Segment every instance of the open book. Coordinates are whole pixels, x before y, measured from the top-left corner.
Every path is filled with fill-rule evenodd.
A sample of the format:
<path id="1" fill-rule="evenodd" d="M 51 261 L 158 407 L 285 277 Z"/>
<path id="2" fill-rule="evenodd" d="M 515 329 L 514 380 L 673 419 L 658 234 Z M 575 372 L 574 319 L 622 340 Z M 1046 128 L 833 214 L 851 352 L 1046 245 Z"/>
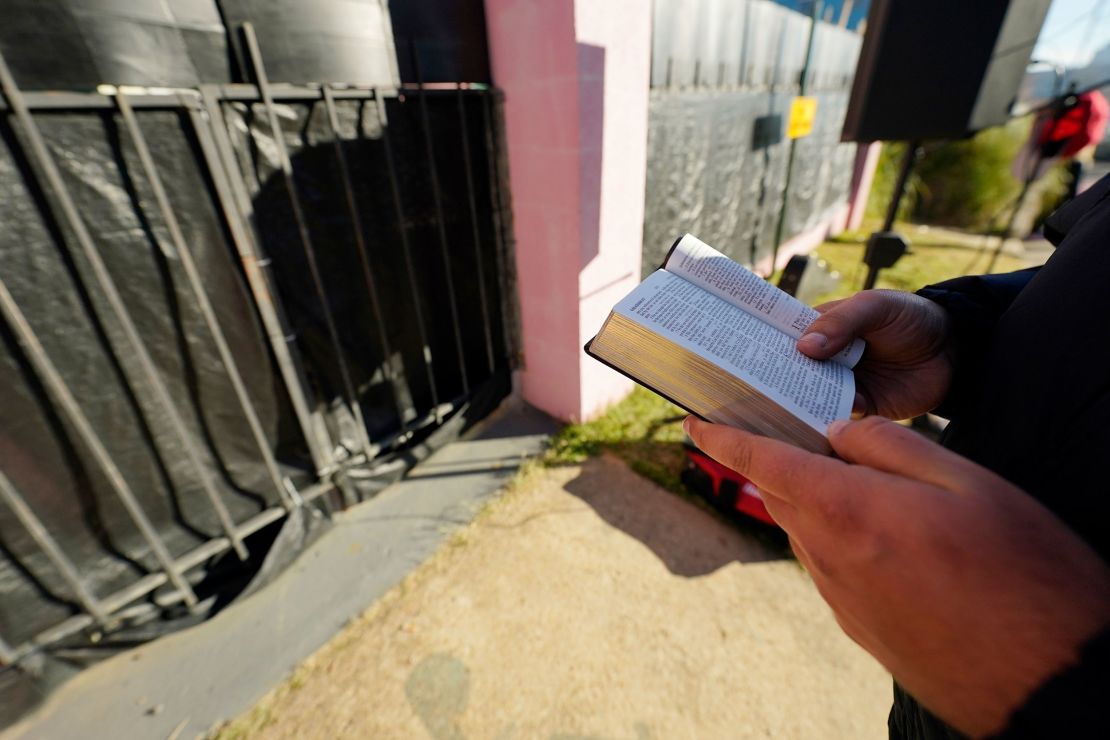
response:
<path id="1" fill-rule="evenodd" d="M 852 369 L 864 352 L 864 342 L 858 339 L 830 361 L 816 361 L 800 353 L 794 346 L 818 313 L 689 234 L 675 241 L 662 266 L 616 305 L 599 332 L 585 347 L 588 354 L 702 418 L 786 441 L 814 452 L 831 453 L 825 431 L 831 421 L 849 418 L 856 389 Z"/>

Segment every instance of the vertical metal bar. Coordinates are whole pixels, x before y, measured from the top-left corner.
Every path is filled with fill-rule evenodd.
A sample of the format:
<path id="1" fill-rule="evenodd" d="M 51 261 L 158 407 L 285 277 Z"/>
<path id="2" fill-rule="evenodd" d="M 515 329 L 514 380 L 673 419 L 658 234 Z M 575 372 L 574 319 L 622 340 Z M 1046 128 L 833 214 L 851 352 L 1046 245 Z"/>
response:
<path id="1" fill-rule="evenodd" d="M 206 159 L 228 227 L 276 361 L 318 476 L 322 478 L 328 473 L 334 462 L 323 416 L 310 403 L 309 385 L 295 346 L 295 337 L 264 268 L 270 263 L 248 225 L 253 217 L 251 202 L 238 171 L 218 100 L 209 86 L 201 86 L 201 93 L 211 128 L 198 111 L 190 111 L 190 119 L 200 147 Z"/>
<path id="2" fill-rule="evenodd" d="M 108 621 L 106 612 L 98 600 L 81 580 L 78 571 L 5 474 L 0 470 L 0 495 L 38 545 L 43 551 L 70 588 L 87 613 L 102 625 L 106 625 Z"/>
<path id="3" fill-rule="evenodd" d="M 916 141 L 906 142 L 906 148 L 899 169 L 899 174 L 889 202 L 882 229 L 884 231 L 892 231 L 894 226 L 898 211 L 905 193 L 907 184 L 915 163 L 921 152 L 921 141 Z"/>
<path id="4" fill-rule="evenodd" d="M 770 273 L 773 275 L 777 267 L 777 259 L 783 236 L 789 204 L 790 189 L 796 153 L 796 138 L 790 138 L 783 193 L 783 201 L 777 222 L 771 262 Z M 808 89 L 810 77 L 810 69 L 813 53 L 815 37 L 819 22 L 820 10 L 824 5 L 824 0 L 812 0 L 811 21 L 803 65 L 799 78 L 799 96 L 805 95 Z"/>
<path id="5" fill-rule="evenodd" d="M 906 148 L 900 165 L 899 174 L 888 207 L 882 229 L 883 233 L 893 231 L 898 211 L 906 190 L 908 182 L 916 162 L 922 153 L 922 145 L 920 140 L 906 143 Z M 875 286 L 880 269 L 871 259 L 871 242 L 869 241 L 864 253 L 862 263 L 867 265 L 868 269 L 863 286 L 863 290 L 872 290 Z M 987 273 L 991 271 L 993 264 L 993 259 L 988 266 Z M 1022 192 L 1023 196 L 1031 180 L 1026 179 L 1026 188 Z M 1005 233 L 999 247 L 1006 239 Z"/>
<path id="6" fill-rule="evenodd" d="M 461 143 L 467 187 L 467 194 L 472 233 L 479 294 L 487 359 L 490 373 L 494 371 L 494 361 L 490 323 L 484 273 L 481 255 L 478 221 L 474 190 L 470 145 L 462 85 L 458 84 L 456 91 L 460 125 Z"/>
<path id="7" fill-rule="evenodd" d="M 343 188 L 357 250 L 372 309 L 377 326 L 384 359 L 383 367 L 386 371 L 402 430 L 407 431 L 407 423 L 403 406 L 396 387 L 394 370 L 392 360 L 392 353 L 380 304 L 379 294 L 370 264 L 369 254 L 356 202 L 349 168 L 340 137 L 338 117 L 334 98 L 331 87 L 325 84 L 321 87 L 329 126 L 331 130 L 335 156 L 340 180 Z"/>
<path id="8" fill-rule="evenodd" d="M 463 389 L 465 393 L 469 393 L 469 383 L 467 373 L 456 297 L 449 256 L 449 251 L 437 168 L 435 161 L 434 148 L 424 86 L 422 79 L 414 40 L 410 46 L 414 71 L 416 76 L 424 139 L 435 208 L 441 255 L 443 261 L 448 291 L 448 299 L 451 311 L 453 329 Z"/>
<path id="9" fill-rule="evenodd" d="M 282 179 L 285 186 L 314 289 L 321 308 L 327 332 L 335 353 L 345 396 L 357 427 L 356 432 L 365 451 L 368 461 L 376 457 L 377 451 L 370 441 L 362 412 L 350 374 L 346 356 L 330 306 L 316 259 L 315 251 L 294 179 L 291 161 L 284 140 L 254 29 L 250 22 L 244 22 L 242 28 L 248 50 L 249 59 L 267 114 L 279 160 Z"/>
<path id="10" fill-rule="evenodd" d="M 435 382 L 433 356 L 420 303 L 415 267 L 413 262 L 406 224 L 406 220 L 392 147 L 384 100 L 380 95 L 375 95 L 376 110 L 382 129 L 382 139 L 395 214 L 410 290 L 413 300 L 413 306 L 418 332 L 422 346 L 426 372 L 434 411 L 437 421 L 440 419 L 438 394 Z"/>
<path id="11" fill-rule="evenodd" d="M 748 41 L 751 35 L 751 2 L 744 2 L 744 9 L 743 32 L 741 35 L 741 44 L 737 85 L 743 87 L 749 82 L 748 78 L 749 56 L 749 46 Z"/>
<path id="12" fill-rule="evenodd" d="M 1036 179 L 1035 175 L 1040 167 L 1040 161 L 1043 156 L 1040 149 L 1037 151 L 1036 162 L 1024 180 L 1021 189 L 1012 209 L 1004 229 L 1000 235 L 986 267 L 985 273 L 991 275 L 1008 239 L 1012 238 L 1014 226 L 1024 204 L 1033 183 Z M 889 225 L 885 230 L 891 230 L 897 210 L 897 205 L 892 202 L 886 221 Z M 920 151 L 920 146 L 917 141 L 910 145 L 914 147 L 914 161 Z M 897 192 L 901 193 L 906 188 L 901 176 Z"/>
<path id="13" fill-rule="evenodd" d="M 268 440 L 263 429 L 206 292 L 203 283 L 158 172 L 144 135 L 126 95 L 117 89 L 115 100 L 134 144 L 147 179 L 197 304 L 243 412 L 280 500 L 290 509 L 293 505 L 285 488 Z"/>
<path id="14" fill-rule="evenodd" d="M 494 121 L 496 116 L 490 112 L 496 102 L 495 93 L 487 92 L 483 97 L 483 121 L 487 154 L 487 163 L 489 186 L 489 193 L 495 241 L 495 260 L 501 288 L 502 328 L 502 337 L 506 353 L 512 356 L 517 346 L 517 337 L 508 318 L 518 316 L 519 312 L 515 310 L 504 310 L 507 305 L 512 306 L 512 297 L 516 293 L 506 282 L 504 224 L 502 218 L 504 203 L 502 196 L 499 166 L 500 151 L 494 132 Z"/>
<path id="15" fill-rule="evenodd" d="M 154 527 L 145 514 L 126 481 L 80 407 L 77 401 L 48 356 L 1 278 L 0 279 L 0 312 L 11 328 L 31 365 L 65 417 L 74 428 L 107 477 L 108 481 L 128 512 L 170 580 L 183 594 L 187 604 L 192 607 L 197 601 L 195 594 L 175 566 L 173 559 L 159 537 Z"/>
<path id="16" fill-rule="evenodd" d="M 0 54 L 0 86 L 30 142 L 32 157 L 40 167 L 61 210 L 63 219 L 68 224 L 92 269 L 94 277 L 124 333 L 140 367 L 181 444 L 191 465 L 225 532 L 240 558 L 245 560 L 249 553 L 236 533 L 234 524 L 210 477 L 210 472 L 205 468 L 198 451 L 132 320 L 113 280 L 102 260 L 35 122 L 3 59 Z"/>

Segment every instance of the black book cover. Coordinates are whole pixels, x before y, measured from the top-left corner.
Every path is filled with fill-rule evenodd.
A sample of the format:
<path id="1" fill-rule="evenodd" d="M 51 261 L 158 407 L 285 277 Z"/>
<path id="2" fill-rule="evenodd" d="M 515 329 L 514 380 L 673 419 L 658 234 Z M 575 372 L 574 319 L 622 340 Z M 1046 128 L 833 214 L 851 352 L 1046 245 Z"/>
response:
<path id="1" fill-rule="evenodd" d="M 584 346 L 584 352 L 590 357 L 660 396 L 676 406 L 704 421 L 710 421 L 698 413 L 690 409 L 672 397 L 620 368 L 594 353 L 591 349 L 591 345 L 596 338 L 596 336 L 588 341 Z"/>

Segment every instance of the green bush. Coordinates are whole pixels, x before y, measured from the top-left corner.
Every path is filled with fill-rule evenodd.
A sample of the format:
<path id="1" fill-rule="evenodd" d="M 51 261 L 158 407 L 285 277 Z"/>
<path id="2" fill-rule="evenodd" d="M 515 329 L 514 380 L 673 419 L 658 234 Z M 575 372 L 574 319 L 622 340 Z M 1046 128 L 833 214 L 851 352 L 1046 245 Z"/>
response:
<path id="1" fill-rule="evenodd" d="M 899 219 L 983 231 L 1003 227 L 1022 184 L 1011 175 L 1012 162 L 1029 135 L 1031 118 L 1014 119 L 1005 126 L 990 128 L 964 140 L 926 143 L 909 182 L 899 210 Z M 878 219 L 884 218 L 895 185 L 906 143 L 884 144 L 868 203 L 867 216 Z M 1046 174 L 1034 189 L 1032 197 L 1039 198 L 1042 211 L 1053 209 L 1065 189 L 1067 178 L 1060 166 Z"/>
<path id="2" fill-rule="evenodd" d="M 1022 184 L 1011 175 L 1012 162 L 1029 135 L 1030 119 L 1014 120 L 1007 125 L 984 130 L 969 139 L 931 144 L 917 166 L 918 189 L 913 216 L 918 221 L 980 230 L 988 228 L 1019 194 Z"/>
<path id="3" fill-rule="evenodd" d="M 884 220 L 891 199 L 906 146 L 904 142 L 884 142 L 882 147 L 870 193 L 865 214 L 868 219 Z M 900 204 L 897 221 L 910 221 L 916 200 L 917 178 L 911 175 L 906 191 Z"/>

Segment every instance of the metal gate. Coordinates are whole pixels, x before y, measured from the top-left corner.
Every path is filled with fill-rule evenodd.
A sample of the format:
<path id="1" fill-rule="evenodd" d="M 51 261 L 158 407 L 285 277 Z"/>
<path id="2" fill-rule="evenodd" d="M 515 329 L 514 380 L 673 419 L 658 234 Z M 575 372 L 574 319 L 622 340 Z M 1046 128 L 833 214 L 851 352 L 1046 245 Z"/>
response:
<path id="1" fill-rule="evenodd" d="M 340 507 L 375 493 L 506 395 L 513 347 L 500 132 L 498 95 L 484 84 L 408 84 L 392 87 L 270 82 L 253 27 L 243 25 L 245 58 L 255 82 L 170 89 L 99 87 L 96 92 L 21 91 L 0 56 L 0 442 L 0 662 L 33 671 L 47 658 L 82 664 L 107 647 L 132 643 L 210 613 L 233 597 L 277 550 L 292 552 L 317 512 Z"/>

